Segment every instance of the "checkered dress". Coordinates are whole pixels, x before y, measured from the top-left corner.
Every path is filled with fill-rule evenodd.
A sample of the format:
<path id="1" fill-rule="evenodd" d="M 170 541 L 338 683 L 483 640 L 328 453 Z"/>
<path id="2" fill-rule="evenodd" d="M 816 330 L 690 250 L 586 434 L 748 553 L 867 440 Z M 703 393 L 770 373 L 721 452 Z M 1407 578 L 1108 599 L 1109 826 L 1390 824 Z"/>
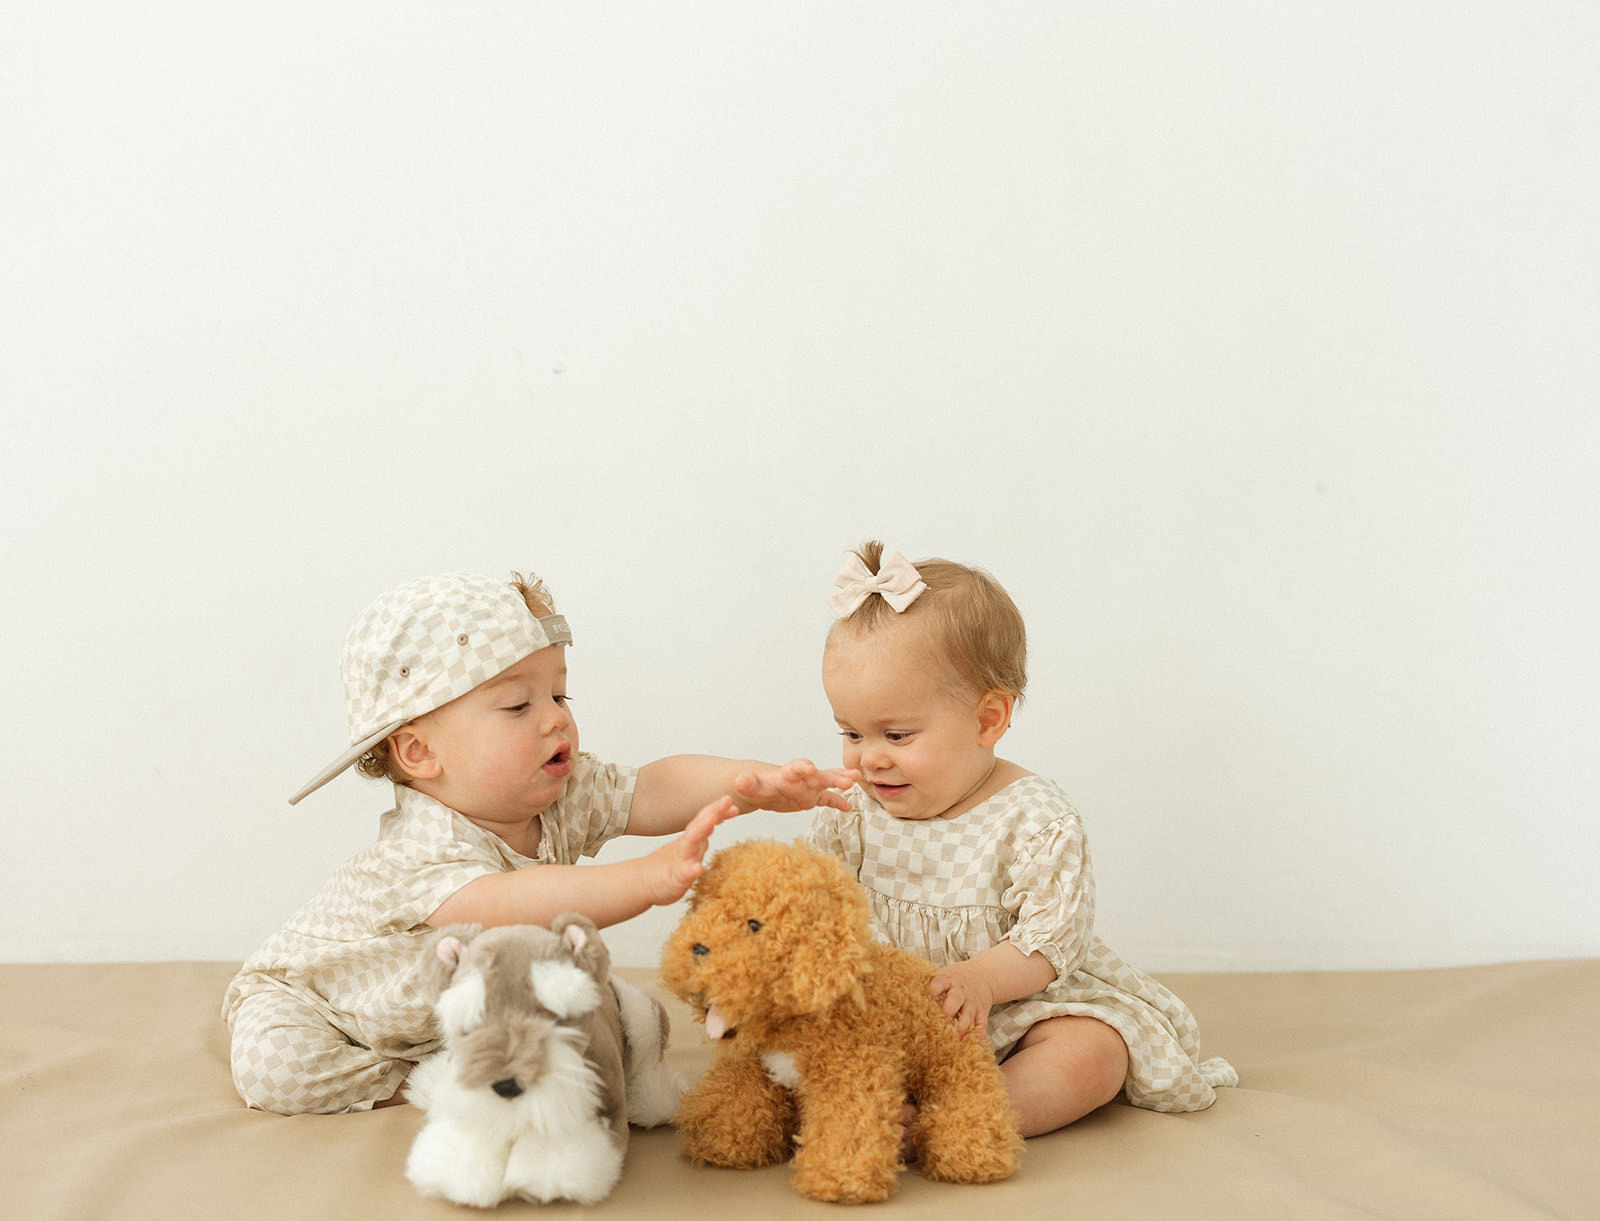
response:
<path id="1" fill-rule="evenodd" d="M 1005 940 L 1024 953 L 1042 952 L 1056 968 L 1057 979 L 1039 994 L 993 1008 L 987 1034 L 998 1058 L 1004 1058 L 1033 1024 L 1057 1015 L 1090 1016 L 1113 1026 L 1126 1042 L 1131 1060 L 1124 1091 L 1132 1104 L 1159 1111 L 1202 1110 L 1216 1100 L 1213 1087 L 1237 1085 L 1237 1074 L 1224 1059 L 1201 1060 L 1197 1023 L 1182 1001 L 1163 986 L 1126 964 L 1093 935 L 1093 886 L 1088 848 L 1079 817 L 1058 785 L 1032 775 L 1013 782 L 986 801 L 953 819 L 897 820 L 860 786 L 850 789 L 851 811 L 819 809 L 809 834 L 813 846 L 840 857 L 867 890 L 878 934 L 938 965 L 966 959 Z"/>
<path id="2" fill-rule="evenodd" d="M 323 888 L 247 961 L 227 989 L 222 1011 L 232 1030 L 232 1063 L 235 1086 L 249 1106 L 286 1114 L 361 1111 L 394 1094 L 415 1062 L 438 1048 L 432 1008 L 415 985 L 421 942 L 429 930 L 424 921 L 453 893 L 477 877 L 548 863 L 572 864 L 625 830 L 637 770 L 605 764 L 581 752 L 561 798 L 540 814 L 541 837 L 536 860 L 515 852 L 496 836 L 417 790 L 396 785 L 397 806 L 382 817 L 378 841 L 345 863 Z"/>

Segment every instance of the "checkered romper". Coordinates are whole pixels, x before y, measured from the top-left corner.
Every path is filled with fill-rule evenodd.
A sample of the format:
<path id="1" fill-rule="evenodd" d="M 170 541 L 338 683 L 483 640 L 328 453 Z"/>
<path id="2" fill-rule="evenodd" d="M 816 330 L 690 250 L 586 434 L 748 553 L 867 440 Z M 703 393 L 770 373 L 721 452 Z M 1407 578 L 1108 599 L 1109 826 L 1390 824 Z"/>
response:
<path id="1" fill-rule="evenodd" d="M 361 1111 L 393 1095 L 417 1060 L 438 1048 L 433 1012 L 414 983 L 427 918 L 453 893 L 477 877 L 549 863 L 573 864 L 625 830 L 637 770 L 605 764 L 580 752 L 562 797 L 541 813 L 541 836 L 537 860 L 518 854 L 496 836 L 415 789 L 396 785 L 397 806 L 382 817 L 378 841 L 345 863 L 323 888 L 248 960 L 227 988 L 222 1011 L 232 1030 L 232 1067 L 236 1088 L 249 1106 L 286 1114 Z"/>
<path id="2" fill-rule="evenodd" d="M 953 820 L 897 820 L 860 786 L 850 789 L 851 811 L 818 809 L 809 837 L 814 846 L 839 857 L 867 889 L 878 934 L 938 965 L 965 960 L 1005 939 L 1023 953 L 1042 952 L 1056 968 L 1057 979 L 1039 994 L 993 1008 L 987 1034 L 998 1058 L 1004 1058 L 1035 1022 L 1057 1015 L 1090 1016 L 1113 1026 L 1126 1042 L 1131 1060 L 1124 1091 L 1132 1104 L 1161 1112 L 1206 1109 L 1215 1100 L 1214 1087 L 1237 1085 L 1237 1074 L 1224 1059 L 1201 1060 L 1197 1026 L 1185 1003 L 1164 987 L 1123 962 L 1093 935 L 1093 886 L 1088 847 L 1078 815 L 1056 783 L 1028 775 Z"/>

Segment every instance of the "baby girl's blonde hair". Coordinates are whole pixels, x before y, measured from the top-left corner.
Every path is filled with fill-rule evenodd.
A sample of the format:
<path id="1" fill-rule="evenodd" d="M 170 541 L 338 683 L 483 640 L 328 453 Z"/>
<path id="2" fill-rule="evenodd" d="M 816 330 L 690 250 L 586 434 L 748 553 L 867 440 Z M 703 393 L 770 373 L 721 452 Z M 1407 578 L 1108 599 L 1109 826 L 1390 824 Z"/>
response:
<path id="1" fill-rule="evenodd" d="M 1003 587 L 987 571 L 933 557 L 913 564 L 927 588 L 904 611 L 897 613 L 883 597 L 870 596 L 836 625 L 863 634 L 879 629 L 888 620 L 905 620 L 920 625 L 954 678 L 974 695 L 998 689 L 1021 702 L 1026 684 L 1026 632 L 1021 614 Z M 855 552 L 871 573 L 877 574 L 884 555 L 883 543 L 872 539 Z"/>
<path id="2" fill-rule="evenodd" d="M 358 758 L 354 765 L 357 772 L 369 778 L 386 779 L 399 784 L 409 784 L 411 778 L 394 759 L 387 737 Z M 508 585 L 522 597 L 533 617 L 541 618 L 555 613 L 554 601 L 543 581 L 530 572 L 526 577 L 514 571 Z"/>

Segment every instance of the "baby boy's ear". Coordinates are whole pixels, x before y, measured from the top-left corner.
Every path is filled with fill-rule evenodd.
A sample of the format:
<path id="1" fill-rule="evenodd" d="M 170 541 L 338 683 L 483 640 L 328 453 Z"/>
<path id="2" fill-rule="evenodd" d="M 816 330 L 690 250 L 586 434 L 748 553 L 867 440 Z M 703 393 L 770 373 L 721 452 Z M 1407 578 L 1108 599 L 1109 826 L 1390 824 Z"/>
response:
<path id="1" fill-rule="evenodd" d="M 442 764 L 414 722 L 396 731 L 388 740 L 391 759 L 412 779 L 436 779 L 442 770 Z"/>

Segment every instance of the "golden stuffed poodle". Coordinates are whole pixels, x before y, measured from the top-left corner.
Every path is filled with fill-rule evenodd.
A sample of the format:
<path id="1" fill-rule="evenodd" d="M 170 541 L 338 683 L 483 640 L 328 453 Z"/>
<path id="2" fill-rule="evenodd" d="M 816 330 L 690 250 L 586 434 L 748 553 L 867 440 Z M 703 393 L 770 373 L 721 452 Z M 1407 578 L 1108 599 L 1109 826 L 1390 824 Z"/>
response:
<path id="1" fill-rule="evenodd" d="M 961 1034 L 928 993 L 932 964 L 872 938 L 867 900 L 837 860 L 798 844 L 748 841 L 719 852 L 693 887 L 688 912 L 665 946 L 661 973 L 667 986 L 699 1014 L 718 1045 L 712 1065 L 685 1097 L 675 1121 L 683 1133 L 683 1154 L 699 1164 L 748 1169 L 778 1163 L 794 1152 L 793 1184 L 803 1195 L 836 1203 L 885 1200 L 896 1188 L 902 1137 L 901 1111 L 908 1094 L 919 1108 L 910 1135 L 918 1170 L 931 1179 L 969 1183 L 1002 1180 L 1017 1168 L 1022 1144 L 1004 1081 L 983 1038 Z"/>

